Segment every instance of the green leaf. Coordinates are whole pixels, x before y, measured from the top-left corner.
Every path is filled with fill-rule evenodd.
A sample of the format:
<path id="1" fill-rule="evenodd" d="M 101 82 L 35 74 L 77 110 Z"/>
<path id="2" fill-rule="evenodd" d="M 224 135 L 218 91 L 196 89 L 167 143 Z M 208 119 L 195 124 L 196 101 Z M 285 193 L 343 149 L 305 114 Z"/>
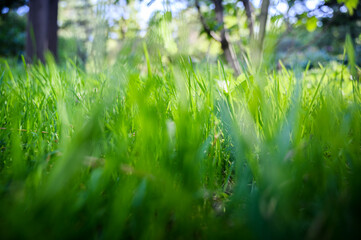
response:
<path id="1" fill-rule="evenodd" d="M 353 79 L 357 79 L 356 65 L 355 58 L 355 52 L 354 48 L 350 34 L 348 34 L 346 35 L 345 46 L 348 58 L 348 62 L 350 69 L 351 74 L 353 78 Z"/>
<path id="2" fill-rule="evenodd" d="M 274 23 L 279 20 L 283 18 L 283 15 L 281 14 L 277 15 L 275 15 L 271 17 L 271 22 Z"/>
<path id="3" fill-rule="evenodd" d="M 306 23 L 306 27 L 307 31 L 312 32 L 317 28 L 317 23 L 318 21 L 316 17 L 315 16 L 311 16 L 313 17 L 307 19 Z"/>
<path id="4" fill-rule="evenodd" d="M 347 8 L 351 16 L 352 14 L 353 16 L 354 10 L 355 9 L 356 9 L 358 4 L 358 0 L 338 0 L 338 3 L 344 3 L 344 4 Z"/>

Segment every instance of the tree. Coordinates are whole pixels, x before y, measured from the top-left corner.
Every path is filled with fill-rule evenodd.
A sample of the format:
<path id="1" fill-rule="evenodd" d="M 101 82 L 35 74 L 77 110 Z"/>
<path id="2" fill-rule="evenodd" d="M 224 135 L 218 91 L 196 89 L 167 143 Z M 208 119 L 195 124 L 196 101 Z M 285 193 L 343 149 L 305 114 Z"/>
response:
<path id="1" fill-rule="evenodd" d="M 215 7 L 215 18 L 217 22 L 217 26 L 220 30 L 219 36 L 209 25 L 206 20 L 201 11 L 199 0 L 195 0 L 195 3 L 204 32 L 211 38 L 215 40 L 220 43 L 223 52 L 228 63 L 233 69 L 236 75 L 241 75 L 241 69 L 237 58 L 234 50 L 229 40 L 228 34 L 224 24 L 224 15 L 223 0 L 213 0 Z"/>
<path id="2" fill-rule="evenodd" d="M 91 43 L 90 39 L 93 39 L 95 21 L 94 10 L 95 5 L 91 4 L 91 0 L 62 0 L 65 4 L 61 6 L 60 5 L 62 14 L 59 17 L 59 21 L 63 23 L 60 25 L 60 29 L 68 33 L 69 40 L 72 39 L 75 46 L 74 45 L 71 51 L 71 55 L 76 58 L 77 63 L 85 67 L 85 65 L 90 55 Z M 67 58 L 68 56 L 64 57 Z"/>
<path id="3" fill-rule="evenodd" d="M 200 4 L 199 0 L 195 0 L 195 5 L 198 12 L 201 24 L 202 24 L 203 30 L 209 37 L 221 43 L 221 46 L 226 59 L 237 75 L 241 74 L 239 63 L 234 50 L 229 40 L 228 34 L 229 30 L 225 28 L 224 19 L 224 6 L 226 5 L 225 1 L 221 0 L 203 1 L 205 3 L 210 3 L 214 4 L 214 8 L 216 24 L 211 27 L 201 10 Z M 263 0 L 261 6 L 260 13 L 256 18 L 254 8 L 252 4 L 249 0 L 236 0 L 227 2 L 227 6 L 231 5 L 230 8 L 237 9 L 238 7 L 238 2 L 242 2 L 247 18 L 247 24 L 249 32 L 250 47 L 256 51 L 252 51 L 252 58 L 255 64 L 259 65 L 262 59 L 263 45 L 266 33 L 266 29 L 268 17 L 268 13 L 270 2 L 269 0 Z M 256 31 L 255 21 L 254 19 L 259 19 L 258 31 Z"/>
<path id="4" fill-rule="evenodd" d="M 257 17 L 259 20 L 259 29 L 257 33 L 255 29 L 254 18 L 255 18 L 252 3 L 248 0 L 240 0 L 244 6 L 247 18 L 247 23 L 249 31 L 249 36 L 251 48 L 255 50 L 251 52 L 254 54 L 251 56 L 253 59 L 255 64 L 257 65 L 261 64 L 263 51 L 263 47 L 266 34 L 266 30 L 268 17 L 268 13 L 270 4 L 270 0 L 263 0 L 262 2 L 259 16 Z"/>
<path id="5" fill-rule="evenodd" d="M 35 59 L 39 59 L 40 61 L 45 62 L 45 51 L 48 50 L 52 53 L 55 58 L 57 57 L 57 32 L 58 28 L 57 24 L 58 8 L 58 0 L 29 0 L 29 10 L 27 32 L 26 52 L 27 60 L 31 61 Z"/>
<path id="6" fill-rule="evenodd" d="M 0 0 L 0 56 L 20 56 L 23 52 L 25 44 L 25 38 L 24 34 L 26 30 L 26 23 L 25 16 L 22 16 L 17 13 L 18 8 L 26 5 L 25 0 Z"/>
<path id="7" fill-rule="evenodd" d="M 53 55 L 56 60 L 58 56 L 57 49 L 58 51 L 58 38 L 57 34 L 58 28 L 57 19 L 58 21 L 58 1 L 60 0 L 49 0 L 48 11 L 48 15 L 47 34 L 47 39 L 48 49 Z"/>
<path id="8" fill-rule="evenodd" d="M 320 1 L 311 8 L 307 7 L 304 1 L 294 1 L 288 0 L 288 11 L 283 15 L 284 19 L 293 19 L 293 24 L 289 23 L 287 30 L 280 39 L 279 42 L 293 41 L 292 47 L 284 48 L 288 53 L 297 52 L 303 52 L 311 46 L 316 47 L 322 50 L 331 56 L 339 56 L 337 60 L 341 60 L 345 45 L 345 38 L 349 33 L 352 44 L 356 45 L 355 51 L 357 64 L 361 64 L 360 55 L 361 51 L 360 44 L 361 29 L 359 26 L 361 19 L 361 5 L 358 0 L 336 0 Z M 302 9 L 302 11 L 295 14 L 296 13 L 295 9 Z M 299 41 L 302 38 L 308 40 Z M 296 40 L 299 43 L 295 44 Z M 346 60 L 348 61 L 347 55 Z"/>
<path id="9" fill-rule="evenodd" d="M 26 0 L 1 0 L 0 3 L 0 18 L 4 15 L 6 15 L 9 11 L 10 10 L 16 9 L 22 6 L 26 5 Z M 7 9 L 6 14 L 4 10 L 4 9 Z"/>

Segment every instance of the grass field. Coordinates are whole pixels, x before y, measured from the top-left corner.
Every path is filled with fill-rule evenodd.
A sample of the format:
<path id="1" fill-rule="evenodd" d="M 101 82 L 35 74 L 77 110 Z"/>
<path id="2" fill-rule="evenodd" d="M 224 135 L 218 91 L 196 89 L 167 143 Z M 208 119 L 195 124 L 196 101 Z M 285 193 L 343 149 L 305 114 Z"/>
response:
<path id="1" fill-rule="evenodd" d="M 360 239 L 361 212 L 361 92 L 357 82 L 351 81 L 348 67 L 334 63 L 307 70 L 282 68 L 278 71 L 263 70 L 257 71 L 246 70 L 237 80 L 221 64 L 195 63 L 184 57 L 165 64 L 158 59 L 150 57 L 146 55 L 135 59 L 122 58 L 114 65 L 96 73 L 86 73 L 69 60 L 67 66 L 57 67 L 51 60 L 46 66 L 36 65 L 31 66 L 0 63 L 0 239 L 239 239 Z"/>

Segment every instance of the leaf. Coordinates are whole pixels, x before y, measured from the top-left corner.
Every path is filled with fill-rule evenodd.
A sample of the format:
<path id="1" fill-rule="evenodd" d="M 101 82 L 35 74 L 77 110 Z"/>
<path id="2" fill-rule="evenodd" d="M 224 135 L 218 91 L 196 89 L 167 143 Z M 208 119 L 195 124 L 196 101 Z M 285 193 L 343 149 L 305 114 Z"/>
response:
<path id="1" fill-rule="evenodd" d="M 348 10 L 351 16 L 352 14 L 353 16 L 354 10 L 355 9 L 356 9 L 358 4 L 358 0 L 338 0 L 338 3 L 344 3 L 344 4 Z"/>
<path id="2" fill-rule="evenodd" d="M 3 80 L 5 72 L 6 71 L 3 71 L 0 77 L 0 87 L 2 84 Z"/>
<path id="3" fill-rule="evenodd" d="M 133 206 L 136 207 L 140 207 L 144 199 L 146 194 L 147 184 L 147 179 L 146 181 L 145 177 L 139 185 L 134 195 L 133 202 Z"/>
<path id="4" fill-rule="evenodd" d="M 353 78 L 353 79 L 357 79 L 356 63 L 355 60 L 355 52 L 354 48 L 350 34 L 347 34 L 346 36 L 345 45 L 346 53 L 347 51 L 348 62 L 350 69 L 351 74 Z"/>
<path id="5" fill-rule="evenodd" d="M 274 23 L 278 20 L 282 19 L 283 17 L 283 15 L 281 14 L 277 15 L 275 15 L 271 17 L 271 22 Z"/>
<path id="6" fill-rule="evenodd" d="M 316 17 L 315 16 L 311 16 L 313 17 L 307 19 L 306 23 L 306 27 L 307 31 L 312 32 L 317 28 L 317 23 L 318 21 Z"/>

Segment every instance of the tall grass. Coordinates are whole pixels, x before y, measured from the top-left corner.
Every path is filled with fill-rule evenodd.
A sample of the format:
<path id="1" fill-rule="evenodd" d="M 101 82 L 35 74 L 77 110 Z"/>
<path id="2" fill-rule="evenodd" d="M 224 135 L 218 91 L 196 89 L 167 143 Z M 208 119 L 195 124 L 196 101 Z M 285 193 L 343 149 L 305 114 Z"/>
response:
<path id="1" fill-rule="evenodd" d="M 184 239 L 243 238 L 250 239 L 285 238 L 289 239 L 310 238 L 360 238 L 361 186 L 361 93 L 358 85 L 353 82 L 346 67 L 334 64 L 319 69 L 246 72 L 236 79 L 220 64 L 194 63 L 189 58 L 178 58 L 165 65 L 148 54 L 146 49 L 143 57 L 128 59 L 123 57 L 113 66 L 98 73 L 86 73 L 69 60 L 66 67 L 59 68 L 50 60 L 47 65 L 9 66 L 4 60 L 1 64 L 0 99 L 0 238 L 5 239 L 77 239 L 81 238 L 104 239 Z"/>

